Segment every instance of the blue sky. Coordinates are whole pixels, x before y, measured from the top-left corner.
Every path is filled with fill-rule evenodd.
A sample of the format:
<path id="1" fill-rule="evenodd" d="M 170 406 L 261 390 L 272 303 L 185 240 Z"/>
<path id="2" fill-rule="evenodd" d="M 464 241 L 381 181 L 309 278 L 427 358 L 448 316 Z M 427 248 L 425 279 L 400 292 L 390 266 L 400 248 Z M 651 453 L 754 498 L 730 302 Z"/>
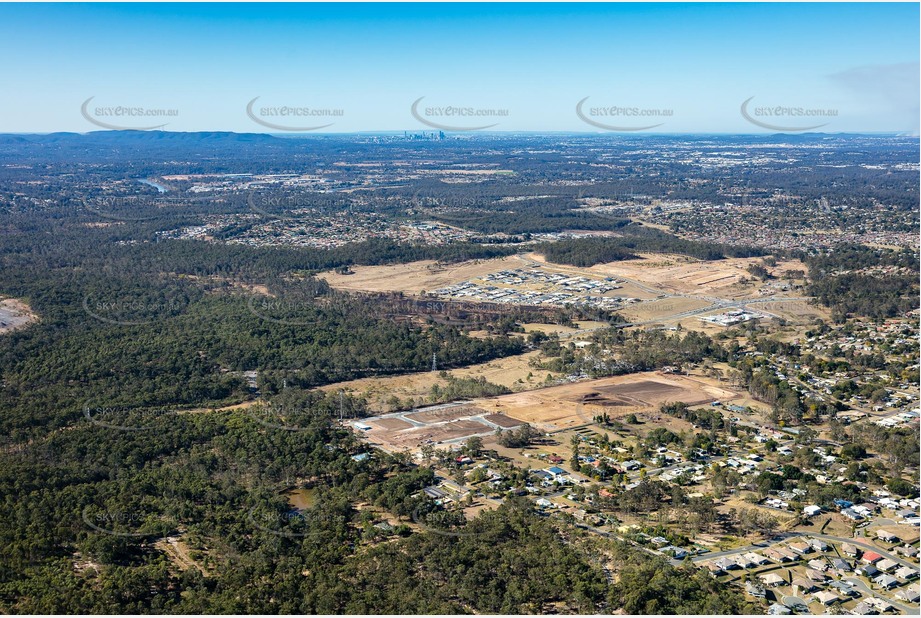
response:
<path id="1" fill-rule="evenodd" d="M 629 129 L 661 123 L 653 132 L 774 132 L 746 121 L 739 108 L 750 96 L 749 115 L 779 106 L 833 111 L 818 121 L 781 109 L 780 117 L 760 116 L 768 124 L 794 128 L 823 123 L 822 131 L 919 131 L 919 4 L 821 4 L 333 4 L 329 5 L 165 4 L 0 5 L 0 84 L 0 132 L 90 131 L 100 129 L 81 114 L 81 105 L 90 97 L 89 116 L 128 127 L 166 123 L 166 130 L 218 130 L 274 132 L 247 116 L 246 103 L 259 96 L 254 115 L 293 128 L 333 123 L 322 131 L 433 130 L 410 113 L 411 103 L 424 96 L 418 112 L 431 122 L 460 128 L 496 123 L 495 131 L 601 131 L 578 117 L 575 104 L 587 97 L 582 112 L 607 126 Z M 165 119 L 103 116 L 97 108 L 117 106 L 175 110 L 179 114 Z M 506 115 L 487 119 L 435 116 L 431 108 L 448 106 L 507 111 Z M 320 118 L 269 117 L 262 109 L 268 105 L 342 111 Z M 635 108 L 660 115 L 652 120 L 602 108 Z"/>

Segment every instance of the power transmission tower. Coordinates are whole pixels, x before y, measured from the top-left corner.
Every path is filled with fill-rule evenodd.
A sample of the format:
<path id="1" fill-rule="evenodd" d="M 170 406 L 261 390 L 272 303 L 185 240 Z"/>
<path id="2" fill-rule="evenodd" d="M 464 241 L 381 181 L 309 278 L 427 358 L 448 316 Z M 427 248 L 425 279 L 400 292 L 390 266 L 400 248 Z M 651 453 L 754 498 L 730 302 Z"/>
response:
<path id="1" fill-rule="evenodd" d="M 437 358 L 436 353 L 433 353 L 432 358 L 432 366 L 431 371 L 436 373 L 437 369 Z"/>

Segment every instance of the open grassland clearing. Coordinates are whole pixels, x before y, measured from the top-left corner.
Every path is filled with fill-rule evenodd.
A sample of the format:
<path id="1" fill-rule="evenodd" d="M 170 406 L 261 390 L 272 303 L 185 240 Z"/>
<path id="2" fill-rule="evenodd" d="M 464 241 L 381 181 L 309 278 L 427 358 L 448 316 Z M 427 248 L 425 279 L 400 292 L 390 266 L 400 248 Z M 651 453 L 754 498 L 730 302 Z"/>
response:
<path id="1" fill-rule="evenodd" d="M 320 387 L 320 390 L 330 392 L 342 389 L 351 394 L 365 398 L 371 410 L 380 412 L 394 410 L 394 398 L 400 399 L 401 407 L 406 407 L 427 401 L 431 394 L 432 387 L 436 385 L 444 386 L 448 383 L 440 376 L 440 372 L 425 372 L 397 376 L 371 377 L 332 384 Z M 491 383 L 501 385 L 513 390 L 538 387 L 550 372 L 535 369 L 528 363 L 540 355 L 540 351 L 532 351 L 524 354 L 498 359 L 485 363 L 446 371 L 449 375 L 459 378 L 482 378 Z M 409 406 L 402 406 L 409 400 L 415 402 Z M 558 375 L 550 373 L 554 378 Z"/>

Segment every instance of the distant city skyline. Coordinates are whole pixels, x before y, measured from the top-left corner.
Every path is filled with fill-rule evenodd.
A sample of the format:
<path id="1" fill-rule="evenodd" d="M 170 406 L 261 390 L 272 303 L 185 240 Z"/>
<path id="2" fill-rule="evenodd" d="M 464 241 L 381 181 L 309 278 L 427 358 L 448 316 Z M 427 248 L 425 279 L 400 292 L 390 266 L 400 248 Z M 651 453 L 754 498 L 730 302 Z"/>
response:
<path id="1" fill-rule="evenodd" d="M 0 75 L 6 96 L 0 98 L 0 132 L 85 132 L 116 128 L 304 134 L 321 133 L 456 131 L 655 133 L 895 132 L 917 135 L 919 118 L 919 7 L 917 3 L 727 4 L 372 4 L 4 4 L 0 5 Z"/>

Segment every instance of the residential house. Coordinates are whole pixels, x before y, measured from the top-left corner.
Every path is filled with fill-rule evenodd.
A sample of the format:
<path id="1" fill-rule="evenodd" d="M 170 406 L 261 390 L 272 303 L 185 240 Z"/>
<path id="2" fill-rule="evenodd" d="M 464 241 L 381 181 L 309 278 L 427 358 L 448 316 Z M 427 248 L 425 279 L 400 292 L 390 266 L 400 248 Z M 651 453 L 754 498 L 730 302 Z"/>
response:
<path id="1" fill-rule="evenodd" d="M 788 549 L 781 547 L 775 548 L 775 552 L 781 556 L 781 562 L 788 562 L 796 560 L 796 555 Z"/>
<path id="2" fill-rule="evenodd" d="M 714 564 L 724 571 L 727 571 L 740 568 L 737 562 L 728 557 L 723 557 L 714 562 Z"/>
<path id="3" fill-rule="evenodd" d="M 767 573 L 759 576 L 765 586 L 774 587 L 785 584 L 787 582 L 781 577 L 775 573 Z"/>
<path id="4" fill-rule="evenodd" d="M 708 562 L 703 565 L 709 571 L 710 575 L 716 577 L 724 573 L 726 571 L 722 567 L 712 562 Z"/>
<path id="5" fill-rule="evenodd" d="M 895 593 L 895 598 L 912 603 L 918 603 L 921 596 L 917 587 L 907 587 L 909 588 L 904 588 Z"/>
<path id="6" fill-rule="evenodd" d="M 804 555 L 812 552 L 813 548 L 808 543 L 803 542 L 799 543 L 791 543 L 788 548 L 795 553 L 800 555 Z"/>
<path id="7" fill-rule="evenodd" d="M 823 541 L 819 539 L 810 539 L 808 542 L 816 551 L 821 552 L 826 552 L 829 548 L 828 544 Z"/>
<path id="8" fill-rule="evenodd" d="M 919 577 L 919 572 L 917 567 L 902 566 L 896 570 L 895 575 L 897 577 L 904 580 L 911 580 Z"/>
<path id="9" fill-rule="evenodd" d="M 886 542 L 897 542 L 900 540 L 897 535 L 887 530 L 883 529 L 880 529 L 876 531 L 877 538 Z"/>
<path id="10" fill-rule="evenodd" d="M 789 615 L 793 612 L 791 609 L 781 604 L 777 603 L 773 603 L 768 609 L 767 614 L 770 615 Z"/>
<path id="11" fill-rule="evenodd" d="M 802 578 L 794 578 L 792 584 L 795 593 L 808 593 L 816 590 L 815 584 L 806 579 Z"/>
<path id="12" fill-rule="evenodd" d="M 898 547 L 894 548 L 893 552 L 903 555 L 907 557 L 915 557 L 919 555 L 919 549 L 909 545 L 905 545 Z"/>
<path id="13" fill-rule="evenodd" d="M 859 521 L 863 519 L 863 516 L 858 513 L 852 508 L 846 508 L 841 510 L 841 514 L 849 519 L 853 521 Z"/>
<path id="14" fill-rule="evenodd" d="M 867 551 L 862 555 L 861 561 L 867 564 L 874 564 L 882 559 L 881 555 L 875 552 L 871 551 Z"/>
<path id="15" fill-rule="evenodd" d="M 866 601 L 862 601 L 857 604 L 851 612 L 854 615 L 862 616 L 865 615 L 876 615 L 880 612 L 872 605 Z"/>
<path id="16" fill-rule="evenodd" d="M 829 579 L 825 573 L 814 569 L 808 568 L 806 570 L 806 575 L 811 581 L 823 583 Z"/>
<path id="17" fill-rule="evenodd" d="M 882 571 L 889 572 L 897 568 L 899 564 L 893 560 L 885 558 L 877 562 L 875 566 Z"/>
<path id="18" fill-rule="evenodd" d="M 743 554 L 741 555 L 735 556 L 735 561 L 740 568 L 747 569 L 756 566 L 756 563 Z"/>
<path id="19" fill-rule="evenodd" d="M 814 599 L 823 605 L 828 606 L 840 600 L 838 596 L 833 593 L 829 591 L 821 591 L 814 594 L 813 597 Z"/>
<path id="20" fill-rule="evenodd" d="M 770 562 L 767 558 L 757 553 L 753 552 L 748 552 L 743 555 L 748 559 L 748 560 L 755 564 L 760 566 L 766 564 Z"/>
<path id="21" fill-rule="evenodd" d="M 687 550 L 671 545 L 661 548 L 662 552 L 672 556 L 675 558 L 680 560 L 685 558 L 688 554 Z"/>
<path id="22" fill-rule="evenodd" d="M 845 582 L 841 581 L 836 581 L 832 580 L 828 585 L 846 596 L 853 597 L 859 597 L 860 595 L 855 589 Z"/>
<path id="23" fill-rule="evenodd" d="M 877 609 L 879 613 L 883 613 L 894 610 L 894 607 L 887 601 L 879 597 L 872 597 L 867 599 L 867 602 Z"/>
<path id="24" fill-rule="evenodd" d="M 898 580 L 890 575 L 886 574 L 882 574 L 874 578 L 873 580 L 876 585 L 884 589 L 889 589 L 898 586 L 899 584 Z"/>
<path id="25" fill-rule="evenodd" d="M 817 558 L 811 560 L 807 563 L 810 568 L 823 572 L 828 569 L 828 563 L 821 559 Z"/>
<path id="26" fill-rule="evenodd" d="M 866 565 L 861 565 L 854 570 L 859 575 L 870 578 L 874 577 L 880 574 L 880 572 L 874 565 L 870 564 L 864 564 Z"/>
<path id="27" fill-rule="evenodd" d="M 852 557 L 857 557 L 859 552 L 856 546 L 852 544 L 846 543 L 841 544 L 841 551 L 846 555 Z"/>
<path id="28" fill-rule="evenodd" d="M 822 508 L 816 505 L 809 505 L 803 508 L 803 512 L 806 517 L 814 517 L 822 513 Z"/>

